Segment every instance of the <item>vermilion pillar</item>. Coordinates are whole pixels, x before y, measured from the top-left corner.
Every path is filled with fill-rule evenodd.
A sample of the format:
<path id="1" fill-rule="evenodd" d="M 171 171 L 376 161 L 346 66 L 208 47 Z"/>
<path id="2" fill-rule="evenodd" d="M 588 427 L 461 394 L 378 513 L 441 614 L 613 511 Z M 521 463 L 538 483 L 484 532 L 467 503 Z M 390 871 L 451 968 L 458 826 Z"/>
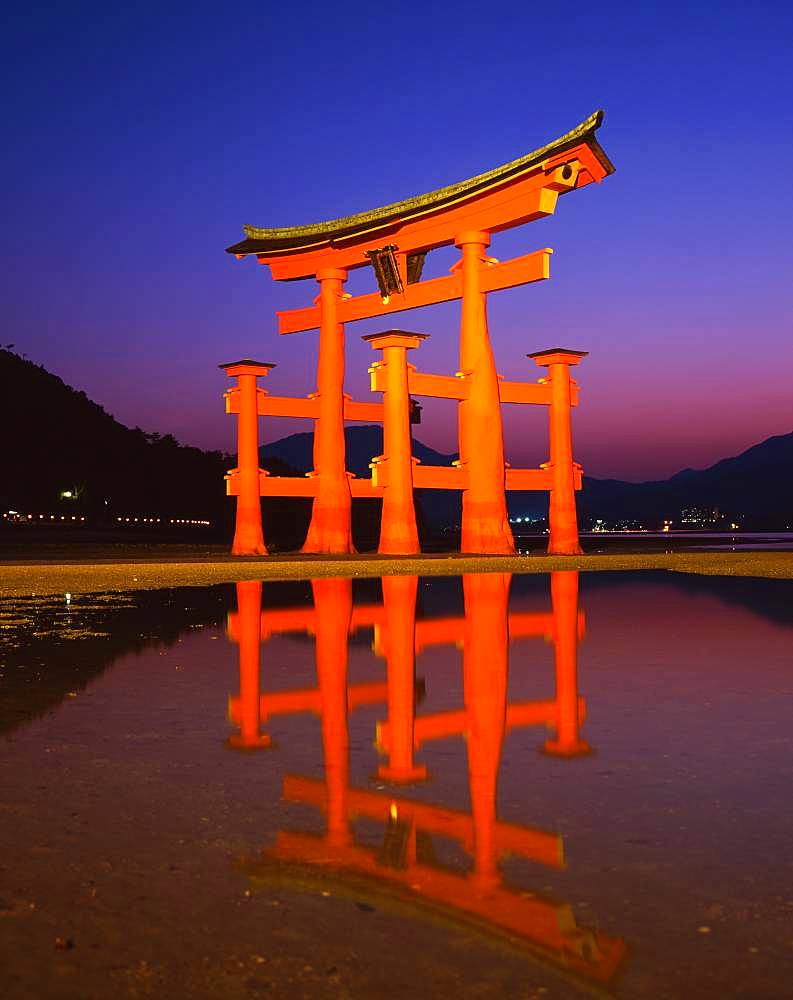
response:
<path id="1" fill-rule="evenodd" d="M 258 429 L 257 376 L 266 376 L 275 365 L 247 360 L 219 366 L 231 377 L 237 377 L 236 392 L 237 396 L 238 432 L 238 466 L 234 471 L 237 487 L 236 526 L 232 549 L 233 555 L 266 555 L 267 551 L 263 538 L 261 512 Z"/>
<path id="2" fill-rule="evenodd" d="M 229 737 L 228 744 L 237 749 L 250 750 L 271 746 L 271 736 L 260 733 L 261 601 L 261 581 L 245 581 L 236 583 L 238 612 L 229 616 L 229 631 L 238 642 L 239 656 L 239 733 Z"/>
<path id="3" fill-rule="evenodd" d="M 540 366 L 548 368 L 551 391 L 551 403 L 549 408 L 550 464 L 552 479 L 549 507 L 549 554 L 582 554 L 578 533 L 575 493 L 575 479 L 572 449 L 571 418 L 571 366 L 578 364 L 587 353 L 558 348 L 528 355 Z"/>
<path id="4" fill-rule="evenodd" d="M 303 551 L 309 553 L 354 553 L 351 529 L 351 495 L 346 467 L 344 429 L 344 326 L 338 320 L 338 306 L 347 272 L 341 269 L 327 268 L 318 271 L 316 276 L 320 286 L 320 327 L 317 384 L 319 409 L 314 431 L 314 474 L 318 479 L 311 520 Z"/>
<path id="5" fill-rule="evenodd" d="M 383 468 L 378 467 L 375 471 L 376 476 L 383 475 L 384 481 L 379 552 L 394 554 L 416 554 L 420 552 L 413 493 L 413 464 L 410 428 L 410 400 L 408 382 L 407 350 L 417 348 L 426 335 L 393 330 L 364 337 L 374 348 L 383 351 L 383 361 L 377 364 L 385 369 L 383 435 Z"/>
<path id="6" fill-rule="evenodd" d="M 418 576 L 392 576 L 382 578 L 383 600 L 385 614 L 383 650 L 386 656 L 388 692 L 388 745 L 384 748 L 389 758 L 388 764 L 379 766 L 378 775 L 381 779 L 397 783 L 407 783 L 425 779 L 427 775 L 426 766 L 414 764 L 415 676 L 415 617 Z"/>
<path id="7" fill-rule="evenodd" d="M 581 756 L 590 752 L 590 747 L 579 735 L 580 724 L 577 673 L 577 657 L 579 624 L 578 607 L 578 571 L 559 571 L 551 573 L 551 590 L 554 625 L 553 635 L 558 722 L 556 738 L 545 742 L 543 749 L 548 754 L 565 757 Z"/>
<path id="8" fill-rule="evenodd" d="M 480 289 L 480 274 L 485 262 L 485 251 L 490 241 L 488 232 L 464 232 L 458 235 L 455 242 L 462 252 L 462 312 L 460 346 L 460 370 L 467 375 L 469 394 L 459 405 L 459 430 L 460 458 L 467 473 L 467 489 L 463 491 L 461 551 L 475 553 L 514 554 L 515 548 L 506 508 L 503 434 L 497 372 L 488 333 L 485 293 Z"/>
<path id="9" fill-rule="evenodd" d="M 311 581 L 316 613 L 316 662 L 322 712 L 322 737 L 326 776 L 328 839 L 333 846 L 339 847 L 351 843 L 348 818 L 347 801 L 349 778 L 348 700 L 347 685 L 348 641 L 352 610 L 352 584 L 350 579 L 319 579 Z"/>
<path id="10" fill-rule="evenodd" d="M 474 830 L 474 877 L 479 889 L 494 888 L 500 881 L 497 865 L 497 852 L 494 838 L 498 773 L 505 728 L 508 667 L 508 603 L 511 578 L 509 574 L 468 574 L 463 577 L 466 622 L 463 654 L 465 703 L 469 724 L 467 744 L 469 780 Z"/>

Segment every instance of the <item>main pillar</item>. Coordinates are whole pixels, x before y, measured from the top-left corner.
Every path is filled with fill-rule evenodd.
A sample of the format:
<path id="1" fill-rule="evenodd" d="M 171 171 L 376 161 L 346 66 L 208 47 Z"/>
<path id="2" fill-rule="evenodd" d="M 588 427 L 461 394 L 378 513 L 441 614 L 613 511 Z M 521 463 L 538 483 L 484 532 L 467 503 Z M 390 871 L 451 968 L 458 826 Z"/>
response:
<path id="1" fill-rule="evenodd" d="M 237 387 L 230 391 L 237 393 L 238 435 L 238 459 L 237 468 L 234 472 L 237 483 L 236 527 L 232 548 L 233 555 L 267 555 L 263 537 L 261 512 L 258 428 L 257 376 L 266 376 L 275 365 L 247 360 L 220 365 L 229 377 L 237 377 Z"/>
<path id="2" fill-rule="evenodd" d="M 580 726 L 577 669 L 577 656 L 579 627 L 578 604 L 578 591 L 579 575 L 577 571 L 559 571 L 551 573 L 551 590 L 554 626 L 553 639 L 555 668 L 557 715 L 556 738 L 547 740 L 542 750 L 549 755 L 571 758 L 591 753 L 588 743 L 580 738 Z"/>
<path id="3" fill-rule="evenodd" d="M 378 552 L 386 554 L 415 554 L 420 553 L 413 493 L 413 464 L 410 428 L 410 401 L 408 385 L 407 350 L 417 348 L 427 335 L 394 330 L 363 337 L 372 347 L 383 351 L 383 361 L 375 364 L 385 370 L 382 468 L 379 462 L 374 472 L 375 479 L 383 472 L 384 488 L 382 506 L 380 538 Z"/>
<path id="4" fill-rule="evenodd" d="M 455 242 L 462 252 L 462 309 L 460 347 L 460 369 L 467 377 L 469 395 L 459 403 L 459 428 L 460 460 L 467 474 L 467 487 L 463 492 L 461 552 L 514 555 L 515 548 L 506 508 L 503 434 L 497 372 L 488 333 L 486 313 L 486 296 L 480 286 L 480 274 L 485 262 L 485 251 L 491 240 L 486 232 L 464 232 L 458 235 Z"/>
<path id="5" fill-rule="evenodd" d="M 575 495 L 575 478 L 572 448 L 571 417 L 571 366 L 578 364 L 587 353 L 558 348 L 528 355 L 539 366 L 548 368 L 551 391 L 551 403 L 549 408 L 550 464 L 552 475 L 552 485 L 549 504 L 549 534 L 548 553 L 562 555 L 582 555 L 579 539 Z"/>
<path id="6" fill-rule="evenodd" d="M 311 521 L 302 552 L 348 554 L 354 552 L 351 528 L 351 495 L 346 467 L 344 427 L 344 326 L 338 320 L 338 306 L 347 272 L 341 269 L 327 268 L 318 271 L 316 277 L 320 285 L 320 327 L 317 382 L 319 409 L 314 431 L 314 474 L 318 480 L 317 492 L 314 498 Z"/>

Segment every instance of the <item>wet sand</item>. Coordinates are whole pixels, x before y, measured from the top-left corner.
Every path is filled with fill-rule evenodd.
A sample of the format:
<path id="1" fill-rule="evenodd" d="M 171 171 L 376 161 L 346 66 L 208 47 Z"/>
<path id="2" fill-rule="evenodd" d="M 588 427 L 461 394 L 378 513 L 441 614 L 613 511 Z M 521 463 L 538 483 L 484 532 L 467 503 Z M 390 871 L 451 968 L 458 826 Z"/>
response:
<path id="1" fill-rule="evenodd" d="M 595 554 L 565 557 L 541 555 L 492 556 L 448 554 L 395 557 L 366 554 L 351 556 L 276 555 L 264 557 L 231 557 L 225 549 L 183 549 L 169 554 L 154 554 L 119 546 L 111 558 L 92 552 L 90 559 L 49 558 L 11 559 L 0 561 L 0 597 L 17 597 L 67 593 L 138 590 L 168 587 L 201 586 L 245 580 L 282 580 L 327 577 L 375 577 L 399 574 L 442 576 L 476 572 L 545 573 L 557 570 L 609 571 L 664 570 L 687 573 L 787 579 L 793 578 L 793 552 L 660 552 Z"/>

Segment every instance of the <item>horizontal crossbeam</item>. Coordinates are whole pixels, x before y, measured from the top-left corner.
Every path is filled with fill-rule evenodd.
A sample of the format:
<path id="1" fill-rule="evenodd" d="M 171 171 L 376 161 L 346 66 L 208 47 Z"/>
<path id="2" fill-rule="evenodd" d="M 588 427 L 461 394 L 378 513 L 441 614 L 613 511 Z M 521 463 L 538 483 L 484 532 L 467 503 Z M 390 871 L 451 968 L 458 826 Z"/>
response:
<path id="1" fill-rule="evenodd" d="M 417 827 L 456 840 L 469 850 L 474 846 L 474 823 L 470 814 L 393 795 L 385 795 L 361 789 L 348 788 L 347 803 L 349 814 L 387 822 L 394 804 L 400 816 L 411 816 Z M 494 847 L 498 855 L 509 853 L 534 859 L 540 863 L 555 867 L 564 867 L 562 837 L 558 834 L 496 820 L 493 825 Z M 309 804 L 324 811 L 327 807 L 328 794 L 324 781 L 286 774 L 283 786 L 283 798 L 287 801 Z"/>
<path id="2" fill-rule="evenodd" d="M 314 607 L 264 609 L 260 616 L 260 639 L 267 642 L 273 635 L 293 632 L 314 634 L 317 626 L 317 613 Z M 350 635 L 361 629 L 381 626 L 385 620 L 383 604 L 355 604 L 352 610 L 350 625 Z M 231 612 L 227 619 L 228 636 L 232 641 L 239 642 L 239 616 L 237 612 Z"/>
<path id="3" fill-rule="evenodd" d="M 462 298 L 462 278 L 459 270 L 450 275 L 405 285 L 403 293 L 393 295 L 386 303 L 379 293 L 341 299 L 338 304 L 338 322 L 345 323 L 370 318 L 378 318 L 399 312 Z M 480 287 L 483 292 L 491 292 L 547 279 L 550 273 L 550 257 L 552 250 L 547 248 L 502 263 L 490 264 L 484 263 L 480 273 Z M 321 319 L 320 306 L 316 305 L 300 309 L 278 312 L 279 333 L 286 334 L 306 331 L 319 328 Z"/>
<path id="4" fill-rule="evenodd" d="M 274 280 L 289 280 L 312 277 L 323 268 L 351 269 L 368 265 L 367 251 L 379 248 L 389 241 L 398 245 L 399 254 L 408 255 L 454 244 L 458 233 L 469 231 L 499 232 L 553 214 L 562 188 L 569 190 L 575 185 L 575 177 L 559 184 L 560 172 L 556 170 L 550 178 L 541 172 L 491 192 L 477 204 L 464 201 L 440 212 L 430 210 L 425 217 L 409 220 L 394 220 L 389 232 L 380 229 L 349 240 L 334 240 L 332 245 L 306 249 L 297 253 L 261 252 L 256 255 L 260 263 L 269 266 Z M 571 151 L 570 160 L 576 155 Z"/>
<path id="5" fill-rule="evenodd" d="M 315 393 L 307 397 L 285 397 L 272 395 L 262 388 L 257 388 L 257 413 L 261 416 L 273 416 L 318 419 L 319 413 L 319 394 Z M 359 402 L 345 396 L 343 415 L 344 420 L 378 423 L 383 423 L 383 404 L 379 402 Z M 239 389 L 235 387 L 224 392 L 227 414 L 237 414 L 239 410 Z"/>
<path id="6" fill-rule="evenodd" d="M 464 465 L 442 466 L 432 466 L 420 464 L 414 460 L 413 473 L 413 485 L 415 489 L 433 489 L 464 490 L 468 488 L 468 475 Z M 505 468 L 505 490 L 510 491 L 550 491 L 553 486 L 552 472 L 550 468 L 530 469 L 519 469 Z M 386 488 L 388 484 L 388 460 L 381 459 L 373 467 L 373 478 L 378 488 Z M 574 482 L 576 491 L 582 489 L 582 471 L 577 466 L 574 470 Z"/>
<path id="7" fill-rule="evenodd" d="M 424 743 L 467 734 L 471 728 L 472 722 L 470 713 L 465 709 L 460 709 L 426 715 L 417 715 L 414 721 L 414 749 L 420 749 Z M 557 727 L 559 718 L 559 707 L 556 701 L 536 701 L 507 705 L 505 723 L 507 733 L 514 728 L 538 726 Z M 378 723 L 377 732 L 377 745 L 381 753 L 388 753 L 391 749 L 392 728 L 389 722 Z M 578 697 L 578 719 L 583 723 L 586 713 L 586 706 L 584 697 Z"/>
<path id="8" fill-rule="evenodd" d="M 322 715 L 323 705 L 321 693 L 318 689 L 304 689 L 261 694 L 259 698 L 259 715 L 262 722 L 274 715 L 310 713 L 317 715 Z M 347 686 L 347 707 L 350 712 L 358 708 L 387 702 L 388 696 L 388 687 L 386 682 L 372 682 Z M 241 716 L 241 697 L 232 695 L 228 701 L 228 718 L 232 723 L 239 724 Z"/>
<path id="9" fill-rule="evenodd" d="M 469 397 L 469 380 L 465 374 L 449 376 L 417 372 L 411 365 L 408 372 L 408 390 L 411 396 L 450 399 L 460 401 Z M 551 405 L 551 389 L 550 384 L 542 380 L 534 382 L 498 381 L 500 403 Z M 375 362 L 369 369 L 371 391 L 382 392 L 386 391 L 386 365 L 382 362 Z M 571 379 L 571 405 L 578 406 L 578 387 Z"/>
<path id="10" fill-rule="evenodd" d="M 259 470 L 260 496 L 276 497 L 311 498 L 316 496 L 318 488 L 318 477 L 313 474 L 292 477 L 282 476 L 271 476 L 264 470 Z M 352 498 L 377 498 L 382 496 L 382 488 L 370 479 L 350 477 L 349 482 Z M 230 496 L 239 496 L 239 469 L 232 469 L 226 475 L 226 493 Z"/>

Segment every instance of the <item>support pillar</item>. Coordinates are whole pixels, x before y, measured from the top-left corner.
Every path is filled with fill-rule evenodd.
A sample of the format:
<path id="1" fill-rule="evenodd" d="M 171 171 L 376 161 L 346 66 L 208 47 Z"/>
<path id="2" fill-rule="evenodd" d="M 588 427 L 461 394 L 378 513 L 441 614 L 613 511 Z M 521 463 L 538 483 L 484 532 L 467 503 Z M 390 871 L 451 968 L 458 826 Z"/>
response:
<path id="1" fill-rule="evenodd" d="M 463 232 L 457 236 L 455 243 L 462 250 L 462 311 L 460 345 L 460 371 L 467 375 L 469 396 L 460 402 L 458 411 L 460 459 L 468 474 L 468 487 L 463 493 L 461 552 L 514 555 L 515 547 L 508 519 L 505 492 L 505 468 L 502 425 L 497 372 L 488 333 L 485 295 L 480 286 L 480 277 L 490 239 L 486 232 Z"/>
<path id="2" fill-rule="evenodd" d="M 260 581 L 243 581 L 236 584 L 237 596 L 237 614 L 229 616 L 229 630 L 238 643 L 239 655 L 239 733 L 229 737 L 228 745 L 236 749 L 253 750 L 271 746 L 271 736 L 260 733 L 261 608 L 261 595 L 262 585 Z"/>
<path id="3" fill-rule="evenodd" d="M 488 891 L 500 883 L 495 836 L 497 784 L 506 720 L 509 633 L 508 606 L 511 576 L 507 574 L 466 574 L 463 578 L 466 623 L 463 655 L 465 707 L 468 719 L 467 746 L 469 779 L 474 835 L 474 883 L 480 891 Z"/>
<path id="4" fill-rule="evenodd" d="M 275 365 L 247 360 L 237 362 L 219 366 L 231 377 L 237 377 L 236 392 L 238 396 L 238 463 L 235 471 L 237 483 L 236 525 L 232 549 L 233 555 L 267 555 L 263 537 L 261 511 L 258 427 L 257 376 L 266 376 Z"/>
<path id="5" fill-rule="evenodd" d="M 548 368 L 551 391 L 551 402 L 549 410 L 550 462 L 552 481 L 549 504 L 549 534 L 548 553 L 560 555 L 581 555 L 582 551 L 579 540 L 575 496 L 575 481 L 572 448 L 571 417 L 571 366 L 578 364 L 587 353 L 559 348 L 527 355 L 539 366 Z"/>
<path id="6" fill-rule="evenodd" d="M 413 493 L 413 464 L 410 428 L 410 400 L 408 388 L 407 350 L 417 348 L 426 335 L 394 330 L 363 337 L 372 347 L 383 351 L 383 360 L 375 365 L 384 367 L 385 375 L 383 438 L 384 488 L 382 506 L 380 538 L 378 552 L 385 554 L 416 554 L 420 553 Z M 379 462 L 374 474 L 376 478 L 380 471 Z"/>
<path id="7" fill-rule="evenodd" d="M 414 761 L 415 685 L 415 617 L 418 576 L 391 576 L 382 578 L 385 623 L 383 633 L 383 644 L 387 667 L 389 739 L 387 748 L 388 764 L 378 766 L 378 777 L 386 781 L 403 784 L 427 779 L 426 765 L 416 765 Z"/>
<path id="8" fill-rule="evenodd" d="M 551 573 L 551 591 L 554 625 L 553 639 L 558 720 L 555 739 L 545 741 L 543 752 L 550 755 L 568 758 L 582 756 L 591 752 L 591 748 L 579 735 L 580 728 L 577 665 L 579 619 L 578 612 L 578 593 L 579 575 L 577 571 L 559 571 Z"/>
<path id="9" fill-rule="evenodd" d="M 318 271 L 316 277 L 320 285 L 320 328 L 317 379 L 319 410 L 314 429 L 314 474 L 318 479 L 318 488 L 314 499 L 310 526 L 302 551 L 308 553 L 324 553 L 347 554 L 354 552 L 351 528 L 351 495 L 346 465 L 344 429 L 344 326 L 338 320 L 338 306 L 347 272 L 341 269 L 327 268 Z"/>
<path id="10" fill-rule="evenodd" d="M 347 686 L 348 644 L 352 610 L 352 581 L 348 579 L 313 579 L 312 588 L 316 613 L 316 663 L 322 711 L 321 721 L 323 749 L 326 777 L 328 842 L 334 847 L 348 846 L 352 841 L 349 825 L 347 801 L 349 780 L 348 691 Z"/>

